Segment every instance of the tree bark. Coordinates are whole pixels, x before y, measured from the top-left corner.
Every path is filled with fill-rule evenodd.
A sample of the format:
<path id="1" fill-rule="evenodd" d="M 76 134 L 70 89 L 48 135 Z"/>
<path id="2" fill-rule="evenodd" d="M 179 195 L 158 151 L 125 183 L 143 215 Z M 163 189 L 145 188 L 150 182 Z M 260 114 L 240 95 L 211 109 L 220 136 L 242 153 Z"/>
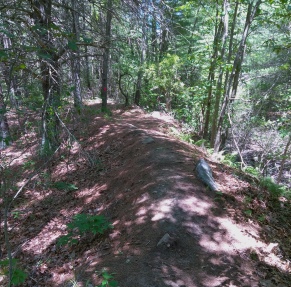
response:
<path id="1" fill-rule="evenodd" d="M 78 113 L 80 113 L 83 107 L 83 101 L 81 92 L 81 88 L 80 69 L 81 71 L 80 62 L 80 56 L 79 58 L 80 53 L 78 45 L 76 45 L 75 51 L 72 52 L 72 58 L 71 62 L 72 70 L 72 75 L 74 86 L 74 106 Z M 76 14 L 77 9 L 76 2 L 75 0 L 71 0 L 72 10 L 72 31 L 74 36 L 73 40 L 76 44 L 79 40 L 79 18 L 77 12 Z M 73 57 L 76 55 L 78 57 Z"/>
<path id="2" fill-rule="evenodd" d="M 108 85 L 108 80 L 109 60 L 110 51 L 111 39 L 111 30 L 112 10 L 112 0 L 107 0 L 107 10 L 106 17 L 105 38 L 105 46 L 103 54 L 102 68 L 101 89 L 102 109 L 103 113 L 107 111 Z"/>
<path id="3" fill-rule="evenodd" d="M 142 82 L 143 76 L 143 67 L 146 57 L 147 46 L 146 31 L 146 25 L 147 25 L 145 17 L 145 15 L 142 20 L 142 33 L 141 37 L 140 54 L 140 65 L 139 70 L 137 75 L 136 88 L 134 99 L 134 103 L 138 106 L 140 105 L 141 93 Z"/>
<path id="4" fill-rule="evenodd" d="M 211 140 L 210 145 L 212 149 L 214 147 L 217 130 L 217 124 L 220 106 L 221 98 L 223 91 L 223 83 L 224 67 L 220 66 L 220 69 L 216 88 L 215 99 L 214 111 L 213 112 L 211 130 Z M 229 5 L 228 1 L 224 1 L 224 11 L 223 22 L 224 24 L 222 40 L 222 45 L 220 58 L 222 63 L 225 63 L 224 54 L 225 56 L 226 44 L 226 40 L 228 36 L 228 23 L 229 19 L 228 12 Z M 227 63 L 229 63 L 231 58 L 232 52 L 232 47 L 234 31 L 236 20 L 238 8 L 238 3 L 237 1 L 235 8 L 232 24 L 228 50 L 228 54 Z M 225 78 L 227 78 L 228 74 L 228 70 L 227 70 Z"/>
<path id="5" fill-rule="evenodd" d="M 54 151 L 59 144 L 59 121 L 55 111 L 60 104 L 60 91 L 59 64 L 58 62 L 59 56 L 55 51 L 57 50 L 55 46 L 50 32 L 50 28 L 52 24 L 51 13 L 52 15 L 52 0 L 35 0 L 33 3 L 33 20 L 39 29 L 37 29 L 39 46 L 40 50 L 39 55 L 40 66 L 42 81 L 42 88 L 44 101 L 42 114 L 41 145 L 41 155 L 45 156 Z"/>
<path id="6" fill-rule="evenodd" d="M 221 16 L 221 18 L 218 27 L 215 28 L 215 33 L 213 45 L 213 50 L 212 54 L 211 59 L 208 76 L 208 82 L 207 97 L 206 101 L 204 105 L 204 109 L 206 109 L 204 120 L 203 134 L 203 138 L 206 139 L 208 138 L 208 134 L 210 121 L 211 110 L 211 106 L 213 94 L 213 84 L 215 77 L 215 70 L 217 65 L 218 57 L 219 50 L 223 35 L 224 21 L 224 16 Z M 224 0 L 224 5 L 222 6 L 225 6 L 225 2 L 227 2 L 228 1 Z"/>
<path id="7" fill-rule="evenodd" d="M 9 65 L 3 63 L 3 72 L 6 85 L 10 101 L 12 107 L 18 110 L 19 106 L 19 99 L 16 97 L 19 96 L 19 90 L 17 86 L 17 76 L 13 75 L 12 71 L 16 63 L 17 59 L 15 61 L 13 57 L 12 64 L 9 60 Z M 2 38 L 3 40 L 3 45 L 5 50 L 13 49 L 12 48 L 12 44 L 11 40 L 8 36 L 4 34 Z"/>
<path id="8" fill-rule="evenodd" d="M 11 139 L 9 127 L 8 122 L 6 115 L 6 106 L 4 100 L 4 95 L 3 95 L 1 83 L 0 84 L 0 150 L 3 149 L 4 149 L 11 143 Z"/>

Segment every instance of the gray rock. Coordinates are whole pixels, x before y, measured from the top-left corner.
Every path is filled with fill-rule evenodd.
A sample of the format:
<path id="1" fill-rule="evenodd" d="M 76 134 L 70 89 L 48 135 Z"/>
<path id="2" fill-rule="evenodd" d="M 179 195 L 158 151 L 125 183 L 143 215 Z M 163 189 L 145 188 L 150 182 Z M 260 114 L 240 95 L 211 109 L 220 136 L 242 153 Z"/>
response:
<path id="1" fill-rule="evenodd" d="M 213 191 L 218 191 L 219 189 L 213 178 L 212 173 L 212 171 L 210 167 L 204 159 L 200 159 L 197 164 L 195 170 L 197 177 Z"/>
<path id="2" fill-rule="evenodd" d="M 170 245 L 171 238 L 169 234 L 167 232 L 159 241 L 157 244 L 157 246 L 159 246 L 163 244 L 167 245 L 166 246 Z"/>
<path id="3" fill-rule="evenodd" d="M 162 246 L 166 246 L 168 248 L 177 246 L 178 243 L 177 238 L 176 236 L 170 236 L 169 233 L 166 233 L 159 241 L 157 244 L 157 247 Z"/>
<path id="4" fill-rule="evenodd" d="M 148 144 L 154 142 L 154 139 L 151 137 L 145 137 L 142 139 L 142 143 L 144 144 Z"/>

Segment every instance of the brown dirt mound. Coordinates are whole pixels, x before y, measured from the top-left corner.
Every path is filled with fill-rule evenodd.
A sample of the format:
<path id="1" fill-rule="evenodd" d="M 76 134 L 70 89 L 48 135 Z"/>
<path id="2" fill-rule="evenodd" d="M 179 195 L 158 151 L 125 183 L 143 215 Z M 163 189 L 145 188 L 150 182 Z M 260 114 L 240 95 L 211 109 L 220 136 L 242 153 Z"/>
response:
<path id="1" fill-rule="evenodd" d="M 9 219 L 11 230 L 11 240 L 15 257 L 19 258 L 29 275 L 24 286 L 75 286 L 73 282 L 78 282 L 79 286 L 96 286 L 102 279 L 97 271 L 105 269 L 114 276 L 120 287 L 164 287 L 265 286 L 288 286 L 290 267 L 285 253 L 279 249 L 277 242 L 272 242 L 264 236 L 263 225 L 258 224 L 256 219 L 244 215 L 245 198 L 255 191 L 249 183 L 240 179 L 233 170 L 207 158 L 208 162 L 213 169 L 214 177 L 221 189 L 221 193 L 214 193 L 207 189 L 196 177 L 193 170 L 198 159 L 207 156 L 202 149 L 181 141 L 170 133 L 170 126 L 179 129 L 179 125 L 169 116 L 156 112 L 149 114 L 138 108 L 124 109 L 113 109 L 113 116 L 105 116 L 96 112 L 99 106 L 94 103 L 86 108 L 86 113 L 74 127 L 75 134 L 81 145 L 82 149 L 75 143 L 71 149 L 64 148 L 47 170 L 35 178 L 16 201 L 17 205 Z M 66 224 L 72 220 L 72 216 L 77 213 L 104 214 L 115 228 L 103 236 L 83 236 L 77 245 L 60 247 L 56 247 L 56 241 L 59 236 L 66 234 Z M 57 181 L 69 182 L 79 188 L 75 191 L 58 190 L 49 183 Z M 7 156 L 11 156 L 19 150 L 17 143 L 6 151 Z M 23 168 L 23 154 L 15 163 L 19 168 Z M 260 206 L 260 212 L 267 208 Z M 15 217 L 15 211 L 20 212 Z"/>

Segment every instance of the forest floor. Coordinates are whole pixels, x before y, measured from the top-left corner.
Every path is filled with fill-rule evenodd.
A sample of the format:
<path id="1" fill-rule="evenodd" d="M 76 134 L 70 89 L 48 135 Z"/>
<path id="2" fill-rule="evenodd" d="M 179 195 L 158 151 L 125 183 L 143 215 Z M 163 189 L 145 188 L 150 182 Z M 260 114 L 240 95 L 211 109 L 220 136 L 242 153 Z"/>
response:
<path id="1" fill-rule="evenodd" d="M 21 286 L 89 286 L 100 286 L 102 279 L 102 270 L 112 275 L 120 287 L 212 287 L 216 286 L 235 287 L 256 287 L 291 286 L 291 242 L 290 201 L 284 198 L 274 198 L 267 191 L 260 188 L 252 178 L 213 159 L 201 148 L 184 142 L 177 136 L 180 126 L 172 117 L 159 112 L 147 113 L 136 107 L 126 109 L 111 105 L 112 115 L 101 114 L 99 104 L 95 101 L 88 101 L 84 114 L 67 126 L 79 142 L 67 142 L 46 165 L 45 170 L 35 155 L 38 147 L 36 120 L 33 116 L 27 122 L 30 129 L 25 135 L 20 135 L 13 145 L 1 153 L 1 160 L 9 163 L 9 181 L 14 192 L 23 185 L 28 178 L 33 177 L 14 201 L 8 218 L 11 248 L 14 256 L 29 276 Z M 76 245 L 56 246 L 58 238 L 67 233 L 66 225 L 79 213 L 105 216 L 113 227 L 102 235 L 85 234 Z M 213 170 L 214 178 L 220 188 L 220 192 L 212 192 L 197 179 L 194 171 L 195 165 L 200 158 L 205 158 Z M 6 286 L 5 278 L 0 276 L 0 286 Z M 3 233 L 1 234 L 2 250 L 5 256 Z M 59 182 L 66 183 L 70 188 L 55 184 Z M 63 115 L 68 117 L 63 123 L 70 122 L 68 113 Z"/>

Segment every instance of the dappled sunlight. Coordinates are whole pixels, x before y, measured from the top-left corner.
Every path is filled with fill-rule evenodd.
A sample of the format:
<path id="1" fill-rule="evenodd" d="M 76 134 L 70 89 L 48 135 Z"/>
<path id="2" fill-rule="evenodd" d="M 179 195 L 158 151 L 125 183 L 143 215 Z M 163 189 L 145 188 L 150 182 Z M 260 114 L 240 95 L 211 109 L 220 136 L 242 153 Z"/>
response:
<path id="1" fill-rule="evenodd" d="M 208 274 L 204 274 L 206 275 L 202 278 L 201 282 L 203 285 L 203 287 L 217 287 L 224 286 L 226 285 L 221 285 L 225 283 L 230 280 L 229 279 L 227 276 L 212 276 Z"/>
<path id="2" fill-rule="evenodd" d="M 52 244 L 57 240 L 57 238 L 64 234 L 65 229 L 66 231 L 66 226 L 63 221 L 59 217 L 55 217 L 47 223 L 41 231 L 41 232 L 37 234 L 34 238 L 30 239 L 28 243 L 26 243 L 23 247 L 23 251 L 26 252 L 33 254 L 41 254 Z"/>
<path id="3" fill-rule="evenodd" d="M 77 192 L 76 191 L 75 197 L 83 200 L 85 204 L 89 204 L 94 202 L 102 193 L 106 193 L 107 191 L 107 186 L 106 184 L 100 185 L 97 184 L 92 187 L 88 188 L 84 188 Z"/>
<path id="4" fill-rule="evenodd" d="M 193 196 L 194 197 L 187 197 L 183 199 L 179 200 L 178 206 L 186 212 L 186 215 L 191 216 L 194 214 L 204 215 L 209 214 L 209 209 L 214 205 L 210 203 L 209 200 L 203 200 Z"/>
<path id="5" fill-rule="evenodd" d="M 188 271 L 190 271 L 190 268 L 187 268 L 187 270 L 183 270 L 175 266 L 171 265 L 165 266 L 165 264 L 162 268 L 164 280 L 167 285 L 170 286 L 176 287 L 185 286 L 197 287 L 200 285 L 197 285 L 195 281 L 189 275 Z"/>
<path id="6" fill-rule="evenodd" d="M 176 200 L 174 199 L 166 199 L 162 200 L 160 202 L 151 204 L 150 209 L 153 215 L 151 219 L 152 221 L 156 221 L 167 218 L 174 222 L 176 221 L 172 211 L 176 204 Z"/>
<path id="7" fill-rule="evenodd" d="M 62 162 L 56 166 L 55 173 L 59 174 L 58 175 L 58 178 L 60 178 L 64 176 L 69 172 L 71 172 L 71 173 L 76 171 L 77 169 L 77 167 L 75 163 L 70 163 Z"/>
<path id="8" fill-rule="evenodd" d="M 241 213 L 236 217 L 238 211 L 242 209 L 237 203 L 243 204 L 244 188 L 248 188 L 247 184 L 242 184 L 238 178 L 233 176 L 231 171 L 214 162 L 210 162 L 215 178 L 225 189 L 222 195 L 211 192 L 196 177 L 193 169 L 198 158 L 205 157 L 199 149 L 165 134 L 173 123 L 173 119 L 159 115 L 157 121 L 139 109 L 125 110 L 118 110 L 118 118 L 114 115 L 107 120 L 102 116 L 94 117 L 100 107 L 91 105 L 90 110 L 95 126 L 89 125 L 76 129 L 80 143 L 74 145 L 73 149 L 68 151 L 66 147 L 57 155 L 46 173 L 50 172 L 49 177 L 37 176 L 21 195 L 14 217 L 9 217 L 9 227 L 13 233 L 13 245 L 22 247 L 18 258 L 24 258 L 31 279 L 27 286 L 33 286 L 35 280 L 45 286 L 67 286 L 72 278 L 82 286 L 88 281 L 93 286 L 100 284 L 102 277 L 98 275 L 103 268 L 114 274 L 120 286 L 137 287 L 157 286 L 170 287 L 232 287 L 251 286 L 247 277 L 255 277 L 253 282 L 257 283 L 256 273 L 257 263 L 288 272 L 289 264 L 280 253 L 265 251 L 274 247 L 262 241 L 261 226 L 245 218 Z M 57 239 L 68 233 L 67 224 L 73 220 L 75 214 L 103 215 L 114 226 L 101 234 L 75 234 L 80 241 L 73 246 L 65 245 L 60 248 L 56 246 Z M 58 188 L 53 185 L 58 181 L 76 186 L 73 190 Z M 85 117 L 81 124 L 86 125 L 91 121 Z M 257 262 L 252 259 L 254 253 L 259 257 Z M 30 156 L 24 159 L 30 164 Z"/>
<path id="9" fill-rule="evenodd" d="M 150 197 L 148 193 L 144 193 L 141 197 L 136 200 L 136 204 L 138 204 L 145 203 L 145 202 L 150 200 Z"/>
<path id="10" fill-rule="evenodd" d="M 223 228 L 232 239 L 232 244 L 234 248 L 238 250 L 241 249 L 241 250 L 251 248 L 258 248 L 263 247 L 266 245 L 261 241 L 259 239 L 259 227 L 257 227 L 257 231 L 253 225 L 249 225 L 249 226 L 241 224 L 235 223 L 230 219 L 225 217 L 221 217 L 217 219 L 222 229 Z"/>

